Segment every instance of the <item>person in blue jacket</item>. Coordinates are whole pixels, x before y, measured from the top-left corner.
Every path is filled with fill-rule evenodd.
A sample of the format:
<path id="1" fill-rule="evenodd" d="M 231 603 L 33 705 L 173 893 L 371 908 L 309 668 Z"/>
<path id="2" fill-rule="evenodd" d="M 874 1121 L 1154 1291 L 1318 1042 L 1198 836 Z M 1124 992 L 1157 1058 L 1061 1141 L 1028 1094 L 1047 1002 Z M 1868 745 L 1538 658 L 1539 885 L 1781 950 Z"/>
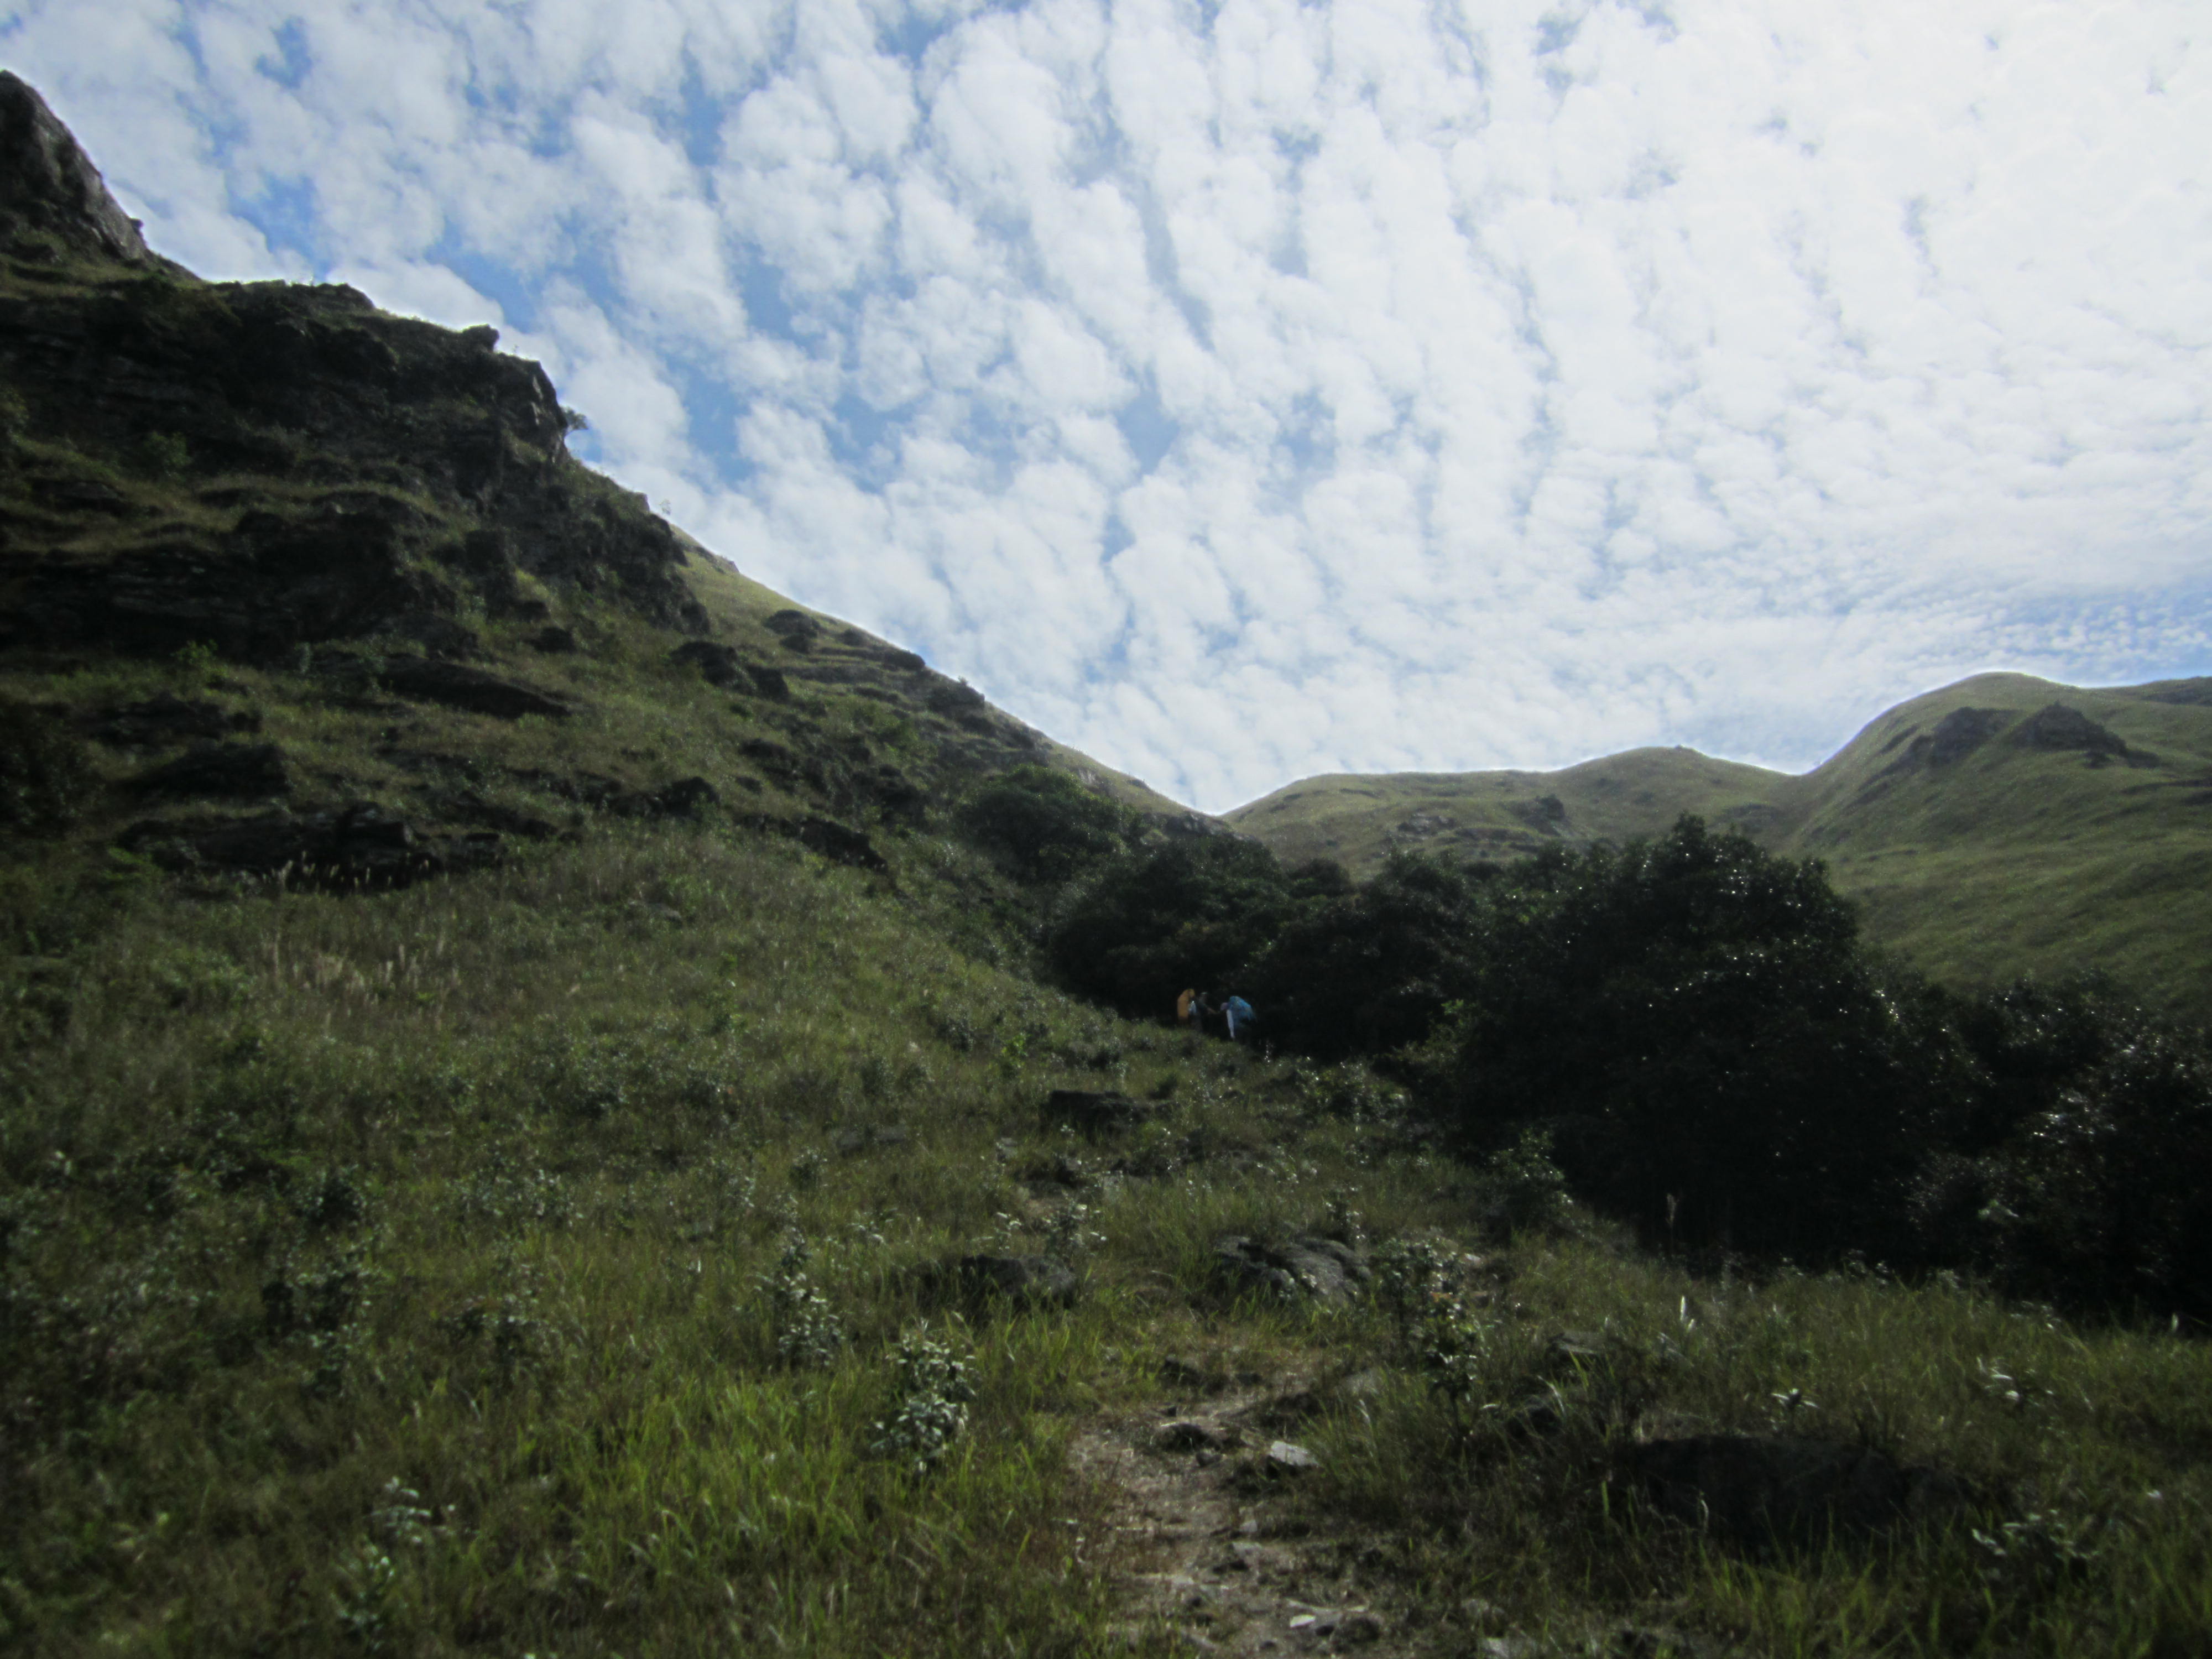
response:
<path id="1" fill-rule="evenodd" d="M 1228 1035 L 1232 1042 L 1241 1042 L 1257 1022 L 1252 1006 L 1240 995 L 1231 994 L 1219 1005 L 1227 1024 Z"/>

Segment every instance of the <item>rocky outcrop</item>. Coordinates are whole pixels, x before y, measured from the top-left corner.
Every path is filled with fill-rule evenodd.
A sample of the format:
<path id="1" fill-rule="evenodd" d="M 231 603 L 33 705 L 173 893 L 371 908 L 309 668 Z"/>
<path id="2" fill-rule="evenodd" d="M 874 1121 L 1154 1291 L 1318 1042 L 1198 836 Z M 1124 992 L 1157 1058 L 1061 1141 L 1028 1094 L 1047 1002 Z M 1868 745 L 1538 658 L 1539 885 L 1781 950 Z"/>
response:
<path id="1" fill-rule="evenodd" d="M 1272 1296 L 1287 1299 L 1342 1300 L 1370 1279 L 1372 1272 L 1358 1252 L 1340 1241 L 1322 1237 L 1298 1237 L 1279 1244 L 1232 1236 L 1218 1241 L 1215 1249 L 1216 1273 L 1233 1294 Z"/>
<path id="2" fill-rule="evenodd" d="M 104 744 L 120 748 L 152 748 L 187 741 L 219 739 L 236 732 L 258 732 L 262 721 L 257 714 L 228 712 L 211 702 L 183 699 L 165 691 L 142 702 L 107 708 L 83 716 L 79 723 L 85 734 Z"/>
<path id="3" fill-rule="evenodd" d="M 2015 716 L 2002 709 L 1969 707 L 1954 709 L 1947 714 L 1930 733 L 1908 732 L 1892 741 L 1890 748 L 1905 741 L 1904 750 L 1875 776 L 1875 782 L 1899 775 L 1929 769 L 1942 769 L 1957 764 L 2002 731 Z"/>
<path id="4" fill-rule="evenodd" d="M 281 750 L 275 744 L 204 744 L 179 757 L 131 778 L 127 787 L 138 795 L 178 798 L 209 797 L 260 800 L 285 794 L 289 787 L 289 776 Z"/>
<path id="5" fill-rule="evenodd" d="M 388 659 L 375 677 L 380 685 L 402 696 L 509 720 L 532 715 L 565 720 L 571 711 L 565 701 L 487 672 L 451 662 L 401 656 Z"/>
<path id="6" fill-rule="evenodd" d="M 0 436 L 0 586 L 9 599 L 0 645 L 158 653 L 202 641 L 240 659 L 273 660 L 301 644 L 362 637 L 409 617 L 450 618 L 461 611 L 548 620 L 549 599 L 614 598 L 659 623 L 697 630 L 705 620 L 678 574 L 688 558 L 674 532 L 637 495 L 581 467 L 565 451 L 571 421 L 538 364 L 499 352 L 490 327 L 454 331 L 382 313 L 349 287 L 204 283 L 149 253 L 80 149 L 29 87 L 0 74 L 0 380 L 14 395 Z"/>
<path id="7" fill-rule="evenodd" d="M 2135 766 L 2155 767 L 2160 763 L 2156 757 L 2132 748 L 2115 733 L 2073 707 L 2054 702 L 2028 718 L 2013 734 L 2013 741 L 2021 746 L 2048 752 L 2079 752 L 2094 766 L 2103 766 L 2117 759 Z"/>
<path id="8" fill-rule="evenodd" d="M 685 642 L 671 653 L 671 660 L 678 665 L 692 666 L 709 685 L 726 688 L 736 685 L 745 678 L 745 666 L 733 647 L 701 639 Z"/>
<path id="9" fill-rule="evenodd" d="M 878 872 L 888 870 L 888 864 L 865 834 L 830 820 L 811 817 L 799 820 L 794 829 L 795 838 L 804 846 L 834 862 Z"/>
<path id="10" fill-rule="evenodd" d="M 137 223 L 116 204 L 99 171 L 35 90 L 11 72 L 0 71 L 0 243 L 14 252 L 34 238 L 96 257 L 132 264 L 149 264 L 153 259 Z"/>
<path id="11" fill-rule="evenodd" d="M 489 831 L 452 836 L 422 836 L 404 819 L 380 807 L 365 805 L 296 815 L 280 811 L 245 817 L 143 821 L 125 830 L 116 845 L 179 874 L 225 878 L 280 878 L 291 885 L 342 890 L 380 890 L 408 885 L 426 877 L 487 866 L 499 859 L 501 836 Z"/>

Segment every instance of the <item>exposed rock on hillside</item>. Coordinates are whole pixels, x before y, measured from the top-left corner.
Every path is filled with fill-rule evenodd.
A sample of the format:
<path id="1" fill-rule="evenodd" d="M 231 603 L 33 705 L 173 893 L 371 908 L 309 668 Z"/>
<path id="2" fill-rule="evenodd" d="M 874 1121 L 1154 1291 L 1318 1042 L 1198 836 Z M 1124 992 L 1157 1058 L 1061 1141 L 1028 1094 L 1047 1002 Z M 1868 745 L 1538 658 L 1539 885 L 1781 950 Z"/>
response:
<path id="1" fill-rule="evenodd" d="M 1957 763 L 2000 732 L 2014 716 L 2001 709 L 1964 707 L 1948 713 L 1930 733 L 1919 733 L 1917 727 L 1909 728 L 1885 746 L 1890 750 L 1904 745 L 1904 752 L 1877 775 L 1876 781 L 1903 773 L 1928 769 L 1943 769 Z"/>
<path id="2" fill-rule="evenodd" d="M 211 702 L 183 699 L 166 691 L 147 700 L 89 714 L 80 723 L 86 734 L 118 749 L 154 747 L 195 739 L 216 739 L 237 732 L 258 731 L 261 722 L 258 714 L 228 712 Z"/>
<path id="3" fill-rule="evenodd" d="M 406 820 L 372 805 L 301 815 L 276 812 L 248 817 L 146 821 L 133 826 L 118 840 L 118 846 L 179 873 L 222 877 L 282 878 L 295 884 L 346 890 L 404 886 L 428 876 L 486 866 L 499 859 L 501 836 L 492 832 L 439 836 L 420 836 Z"/>
<path id="4" fill-rule="evenodd" d="M 12 73 L 0 70 L 0 239 L 12 249 L 26 233 L 42 233 L 77 251 L 126 263 L 143 264 L 154 263 L 138 228 L 113 199 L 98 170 L 36 91 Z"/>
<path id="5" fill-rule="evenodd" d="M 923 823 L 931 804 L 994 772 L 1053 755 L 1044 738 L 889 641 L 762 595 L 621 489 L 567 453 L 572 416 L 538 364 L 501 353 L 493 327 L 450 330 L 383 313 L 349 287 L 207 283 L 151 253 L 77 144 L 28 86 L 0 76 L 0 670 L 33 682 L 38 731 L 0 754 L 8 823 L 49 830 L 109 813 L 100 839 L 177 870 L 378 888 L 486 861 L 503 834 L 539 839 L 580 831 L 586 812 L 642 820 L 693 819 L 745 795 L 763 798 L 731 820 L 859 870 L 889 870 L 874 834 Z M 283 799 L 289 814 L 122 822 L 157 799 L 270 803 Z M 39 680 L 81 670 L 110 677 L 105 688 L 51 702 Z M 109 654 L 168 658 L 177 689 L 145 696 L 159 676 L 117 669 Z M 494 731 L 526 717 L 568 723 L 556 750 L 536 730 Z M 664 696 L 680 717 L 662 732 L 641 730 L 646 706 Z M 214 677 L 208 653 L 262 673 Z"/>
<path id="6" fill-rule="evenodd" d="M 1293 1300 L 1309 1297 L 1322 1300 L 1340 1300 L 1372 1277 L 1368 1265 L 1357 1251 L 1340 1241 L 1322 1237 L 1299 1237 L 1278 1244 L 1232 1236 L 1217 1242 L 1214 1260 L 1220 1277 L 1235 1295 L 1275 1295 Z"/>
<path id="7" fill-rule="evenodd" d="M 283 754 L 276 744 L 208 744 L 197 746 L 183 756 L 131 779 L 131 789 L 142 795 L 264 799 L 285 794 L 290 784 Z"/>
<path id="8" fill-rule="evenodd" d="M 565 719 L 570 712 L 566 703 L 542 692 L 489 672 L 453 663 L 401 656 L 387 659 L 377 677 L 380 684 L 401 696 L 505 719 L 517 719 L 531 714 L 556 719 Z"/>
<path id="9" fill-rule="evenodd" d="M 161 653 L 200 641 L 241 659 L 273 660 L 300 643 L 346 638 L 477 608 L 493 617 L 544 617 L 563 594 L 616 594 L 655 622 L 696 629 L 705 619 L 677 574 L 687 558 L 675 534 L 643 501 L 574 462 L 564 448 L 571 422 L 538 364 L 497 352 L 492 328 L 452 331 L 382 313 L 353 289 L 271 283 L 208 284 L 150 253 L 72 138 L 21 81 L 0 74 L 0 380 L 13 394 L 0 412 L 0 573 L 13 617 L 0 631 L 18 644 Z"/>
<path id="10" fill-rule="evenodd" d="M 2124 740 L 2076 708 L 2056 702 L 2038 711 L 2021 725 L 2013 739 L 2021 746 L 2049 751 L 2081 752 L 2092 765 L 2104 765 L 2117 758 L 2138 766 L 2156 766 L 2156 757 L 2130 748 Z"/>

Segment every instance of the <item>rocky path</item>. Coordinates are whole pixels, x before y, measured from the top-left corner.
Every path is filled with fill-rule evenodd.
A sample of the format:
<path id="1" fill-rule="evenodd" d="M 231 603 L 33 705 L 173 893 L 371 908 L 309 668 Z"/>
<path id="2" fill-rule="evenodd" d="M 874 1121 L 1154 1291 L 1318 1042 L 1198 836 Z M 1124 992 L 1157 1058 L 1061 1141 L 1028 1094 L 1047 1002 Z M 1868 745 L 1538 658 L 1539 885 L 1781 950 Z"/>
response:
<path id="1" fill-rule="evenodd" d="M 1253 1656 L 1359 1651 L 1376 1658 L 1413 1652 L 1389 1607 L 1390 1590 L 1363 1569 L 1364 1542 L 1352 1527 L 1317 1523 L 1292 1499 L 1314 1455 L 1297 1443 L 1297 1425 L 1317 1411 L 1319 1402 L 1301 1380 L 1210 1376 L 1197 1367 L 1170 1360 L 1166 1369 L 1171 1401 L 1139 1414 L 1094 1425 L 1079 1435 L 1073 1450 L 1078 1468 L 1108 1495 L 1104 1520 L 1112 1528 L 1130 1640 L 1164 1624 L 1188 1651 Z"/>

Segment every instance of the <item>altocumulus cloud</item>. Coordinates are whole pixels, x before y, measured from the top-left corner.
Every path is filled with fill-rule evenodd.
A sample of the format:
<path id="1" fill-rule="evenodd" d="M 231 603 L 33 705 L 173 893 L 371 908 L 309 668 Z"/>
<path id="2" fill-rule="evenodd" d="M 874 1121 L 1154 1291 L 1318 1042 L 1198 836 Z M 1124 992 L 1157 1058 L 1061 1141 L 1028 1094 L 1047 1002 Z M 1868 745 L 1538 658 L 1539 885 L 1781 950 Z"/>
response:
<path id="1" fill-rule="evenodd" d="M 47 92 L 162 248 L 210 275 L 321 276 L 447 323 L 495 320 L 593 417 L 592 455 L 752 574 L 913 645 L 1054 734 L 1214 809 L 1314 770 L 1557 764 L 1636 743 L 1680 741 L 1784 766 L 1808 763 L 1894 697 L 1993 664 L 2106 681 L 2204 669 L 2211 662 L 2212 80 L 2197 0 L 2104 6 L 1924 0 L 1036 0 L 1025 6 L 878 0 L 519 0 L 496 8 L 434 0 L 36 0 L 0 15 L 0 57 Z"/>

